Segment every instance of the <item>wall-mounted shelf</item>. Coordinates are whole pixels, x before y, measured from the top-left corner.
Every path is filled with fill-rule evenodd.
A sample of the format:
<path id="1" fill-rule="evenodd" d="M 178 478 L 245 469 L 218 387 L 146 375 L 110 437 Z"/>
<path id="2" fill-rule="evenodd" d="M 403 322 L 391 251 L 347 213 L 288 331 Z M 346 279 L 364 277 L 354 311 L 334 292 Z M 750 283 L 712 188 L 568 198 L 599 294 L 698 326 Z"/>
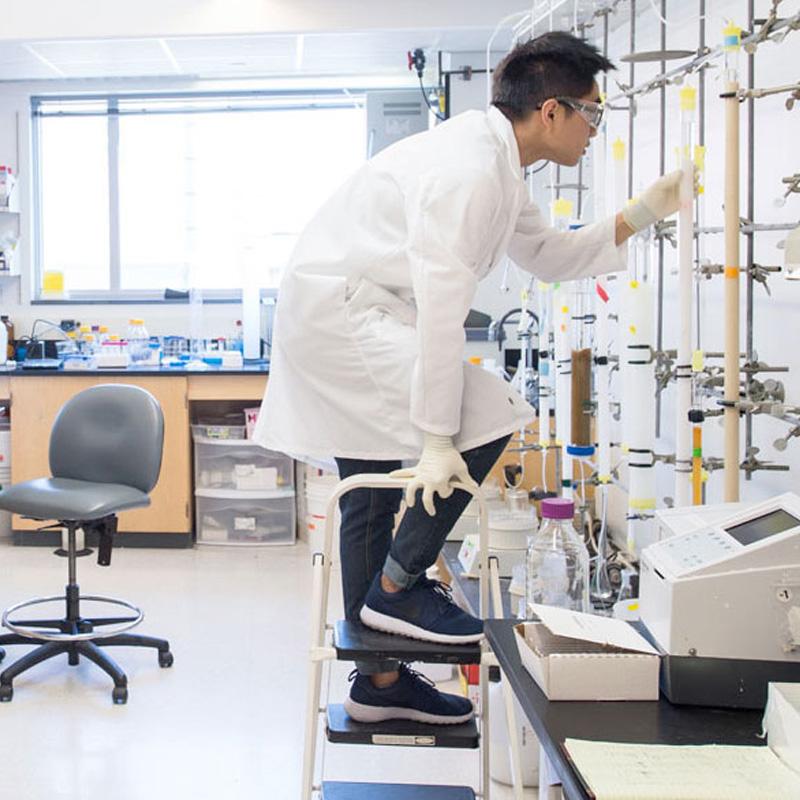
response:
<path id="1" fill-rule="evenodd" d="M 17 245 L 13 246 L 2 256 L 5 247 L 9 244 L 8 239 L 9 237 L 18 244 L 20 236 L 20 212 L 15 208 L 14 195 L 12 195 L 10 206 L 0 206 L 0 256 L 0 261 L 7 269 L 0 269 L 0 276 L 14 277 L 18 274 L 15 267 Z"/>

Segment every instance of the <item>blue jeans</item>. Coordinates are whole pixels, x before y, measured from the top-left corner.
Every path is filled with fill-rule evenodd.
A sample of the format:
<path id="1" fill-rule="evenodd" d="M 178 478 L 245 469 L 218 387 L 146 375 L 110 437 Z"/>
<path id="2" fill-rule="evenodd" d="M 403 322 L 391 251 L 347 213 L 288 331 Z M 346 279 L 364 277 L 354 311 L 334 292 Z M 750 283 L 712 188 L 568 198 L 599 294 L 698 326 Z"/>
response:
<path id="1" fill-rule="evenodd" d="M 356 622 L 368 590 L 374 578 L 381 570 L 391 581 L 407 589 L 434 563 L 448 535 L 471 499 L 471 494 L 457 489 L 447 500 L 435 495 L 436 516 L 429 516 L 422 505 L 420 490 L 414 506 L 406 510 L 393 540 L 394 519 L 402 499 L 402 490 L 365 488 L 353 490 L 341 497 L 340 557 L 346 618 Z M 480 484 L 494 465 L 510 439 L 510 435 L 462 453 L 464 460 L 473 479 Z M 378 461 L 336 458 L 341 479 L 364 473 L 388 473 L 402 467 L 401 461 Z M 397 670 L 395 661 L 358 662 L 357 666 L 362 675 Z"/>

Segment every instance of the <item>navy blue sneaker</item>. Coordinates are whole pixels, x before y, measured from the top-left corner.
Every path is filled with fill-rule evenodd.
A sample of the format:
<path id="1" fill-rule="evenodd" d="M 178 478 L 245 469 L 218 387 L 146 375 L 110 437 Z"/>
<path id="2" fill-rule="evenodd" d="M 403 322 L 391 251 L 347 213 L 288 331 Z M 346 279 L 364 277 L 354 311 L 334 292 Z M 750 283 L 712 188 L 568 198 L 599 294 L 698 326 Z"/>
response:
<path id="1" fill-rule="evenodd" d="M 368 675 L 361 675 L 355 669 L 349 677 L 353 681 L 349 697 L 344 701 L 344 707 L 351 719 L 363 723 L 374 723 L 394 719 L 402 719 L 431 724 L 456 724 L 465 722 L 472 718 L 474 712 L 472 703 L 469 699 L 462 696 L 439 692 L 432 681 L 404 664 L 400 664 L 398 681 L 386 688 L 375 688 Z"/>
<path id="2" fill-rule="evenodd" d="M 385 592 L 380 586 L 380 572 L 373 580 L 360 613 L 360 618 L 364 625 L 377 630 L 440 644 L 462 644 L 478 642 L 483 638 L 483 622 L 460 609 L 452 600 L 450 587 L 446 584 L 422 576 L 411 588 L 394 593 Z"/>

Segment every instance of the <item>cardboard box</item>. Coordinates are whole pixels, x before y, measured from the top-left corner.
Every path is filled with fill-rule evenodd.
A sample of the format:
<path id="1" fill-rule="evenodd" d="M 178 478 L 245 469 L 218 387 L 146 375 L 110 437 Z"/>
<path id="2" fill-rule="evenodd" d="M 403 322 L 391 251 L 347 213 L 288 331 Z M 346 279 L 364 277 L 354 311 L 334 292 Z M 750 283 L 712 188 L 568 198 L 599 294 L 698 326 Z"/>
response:
<path id="1" fill-rule="evenodd" d="M 768 698 L 763 721 L 763 729 L 767 734 L 769 746 L 783 762 L 796 771 L 800 773 L 800 683 L 769 683 L 768 688 Z"/>
<path id="2" fill-rule="evenodd" d="M 521 623 L 514 628 L 522 663 L 550 700 L 657 700 L 659 696 L 659 674 L 660 658 L 658 652 L 625 621 L 576 612 L 551 606 L 534 605 L 534 609 L 539 621 Z"/>

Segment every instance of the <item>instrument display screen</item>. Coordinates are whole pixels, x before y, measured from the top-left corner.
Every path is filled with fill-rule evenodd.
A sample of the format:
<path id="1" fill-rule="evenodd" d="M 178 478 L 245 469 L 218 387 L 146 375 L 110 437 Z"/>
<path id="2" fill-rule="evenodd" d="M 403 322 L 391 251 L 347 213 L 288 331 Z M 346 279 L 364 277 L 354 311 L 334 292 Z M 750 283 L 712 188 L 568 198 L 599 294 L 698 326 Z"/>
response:
<path id="1" fill-rule="evenodd" d="M 758 517 L 725 529 L 729 534 L 741 544 L 746 546 L 800 525 L 800 520 L 781 508 Z"/>

